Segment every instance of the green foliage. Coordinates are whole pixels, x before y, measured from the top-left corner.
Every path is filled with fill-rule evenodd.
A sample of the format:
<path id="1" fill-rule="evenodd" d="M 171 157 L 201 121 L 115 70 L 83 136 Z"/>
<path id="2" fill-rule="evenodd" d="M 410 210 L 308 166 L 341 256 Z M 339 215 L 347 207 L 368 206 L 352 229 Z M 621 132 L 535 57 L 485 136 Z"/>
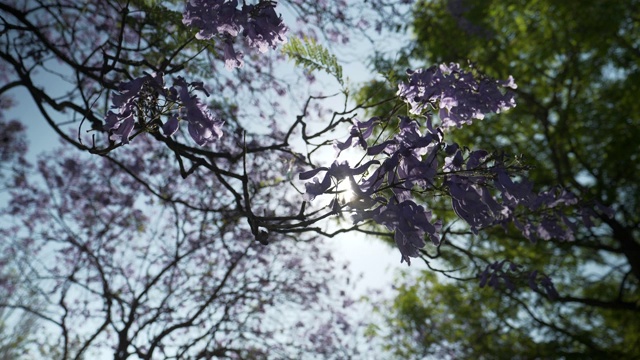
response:
<path id="1" fill-rule="evenodd" d="M 294 37 L 290 37 L 288 43 L 282 47 L 282 52 L 295 61 L 296 65 L 301 66 L 308 72 L 312 72 L 318 70 L 322 70 L 331 75 L 344 87 L 342 68 L 338 62 L 337 57 L 329 52 L 329 50 L 311 38 L 305 37 L 302 40 Z"/>
<path id="2" fill-rule="evenodd" d="M 404 279 L 387 319 L 394 335 L 385 339 L 390 352 L 410 358 L 421 358 L 427 354 L 446 358 L 451 352 L 461 358 L 535 358 L 596 359 L 617 356 L 621 358 L 640 358 L 640 197 L 640 164 L 640 103 L 636 98 L 640 88 L 639 1 L 465 0 L 458 1 L 430 0 L 416 4 L 413 22 L 416 40 L 403 58 L 392 60 L 377 59 L 373 62 L 384 73 L 398 73 L 410 65 L 424 60 L 423 67 L 443 62 L 474 63 L 478 69 L 495 78 L 514 77 L 518 85 L 515 110 L 491 117 L 448 135 L 451 139 L 471 147 L 522 155 L 524 162 L 533 165 L 527 174 L 541 190 L 557 184 L 570 188 L 582 199 L 599 201 L 617 210 L 616 217 L 593 232 L 581 231 L 575 242 L 561 243 L 553 241 L 530 244 L 512 229 L 490 229 L 479 236 L 470 236 L 459 223 L 452 226 L 438 252 L 427 246 L 431 264 L 442 269 L 458 269 L 448 274 L 472 280 L 490 261 L 510 259 L 528 268 L 543 271 L 553 278 L 562 298 L 554 302 L 528 289 L 526 279 L 518 280 L 516 292 L 478 289 L 477 281 L 455 282 L 427 272 Z M 365 85 L 356 95 L 366 104 L 376 104 L 396 91 L 396 84 L 378 82 Z M 428 197 L 425 201 L 445 223 L 454 218 L 449 203 Z M 397 339 L 414 336 L 422 325 L 430 329 L 409 347 Z M 385 103 L 369 112 L 386 111 L 392 105 Z"/>
<path id="3" fill-rule="evenodd" d="M 150 7 L 152 7 L 158 5 L 160 2 L 160 0 L 143 0 L 144 4 Z"/>
<path id="4" fill-rule="evenodd" d="M 406 274 L 400 279 L 396 298 L 379 308 L 392 310 L 379 312 L 385 315 L 388 326 L 385 331 L 379 331 L 377 335 L 384 338 L 387 350 L 395 358 L 411 359 L 438 358 L 519 359 L 567 359 L 602 358 L 608 354 L 622 353 L 613 348 L 600 352 L 594 344 L 607 345 L 603 338 L 607 335 L 603 330 L 600 338 L 590 339 L 590 333 L 574 334 L 570 333 L 558 334 L 541 330 L 531 337 L 531 330 L 536 328 L 535 323 L 528 323 L 531 328 L 518 323 L 526 320 L 528 310 L 538 314 L 555 310 L 553 304 L 538 303 L 538 308 L 524 308 L 521 300 L 516 296 L 506 296 L 489 289 L 479 289 L 475 283 L 468 282 L 462 283 L 440 280 L 433 273 L 425 272 L 416 277 Z M 548 321 L 543 316 L 538 321 Z"/>

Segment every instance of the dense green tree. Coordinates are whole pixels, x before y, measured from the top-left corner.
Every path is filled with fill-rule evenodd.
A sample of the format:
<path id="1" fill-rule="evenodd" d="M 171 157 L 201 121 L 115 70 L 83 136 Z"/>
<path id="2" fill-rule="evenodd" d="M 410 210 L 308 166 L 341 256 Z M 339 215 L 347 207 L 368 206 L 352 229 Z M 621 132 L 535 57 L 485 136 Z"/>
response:
<path id="1" fill-rule="evenodd" d="M 570 188 L 581 197 L 610 206 L 615 210 L 615 218 L 602 218 L 603 224 L 594 231 L 580 231 L 573 242 L 543 241 L 532 243 L 510 229 L 493 229 L 481 235 L 471 235 L 458 222 L 444 228 L 446 241 L 436 250 L 425 248 L 422 260 L 442 273 L 405 274 L 393 304 L 394 312 L 383 315 L 392 328 L 388 333 L 379 326 L 375 332 L 386 337 L 388 350 L 398 355 L 419 358 L 429 354 L 441 357 L 520 358 L 600 358 L 616 355 L 622 358 L 640 358 L 640 165 L 640 103 L 636 100 L 640 87 L 640 2 L 607 0 L 567 1 L 534 0 L 431 0 L 417 2 L 413 17 L 415 41 L 402 57 L 389 60 L 382 55 L 375 59 L 374 65 L 391 80 L 407 67 L 450 62 L 468 63 L 490 76 L 503 79 L 512 74 L 518 85 L 516 110 L 483 120 L 456 133 L 452 139 L 464 144 L 522 155 L 525 163 L 533 165 L 525 173 L 542 189 L 558 184 Z M 553 300 L 528 288 L 526 279 L 514 272 L 515 290 L 479 289 L 476 279 L 489 263 L 505 259 L 550 275 L 560 295 Z M 396 90 L 376 81 L 361 90 L 360 97 L 374 103 Z M 445 220 L 455 219 L 448 203 L 441 202 L 438 215 Z"/>

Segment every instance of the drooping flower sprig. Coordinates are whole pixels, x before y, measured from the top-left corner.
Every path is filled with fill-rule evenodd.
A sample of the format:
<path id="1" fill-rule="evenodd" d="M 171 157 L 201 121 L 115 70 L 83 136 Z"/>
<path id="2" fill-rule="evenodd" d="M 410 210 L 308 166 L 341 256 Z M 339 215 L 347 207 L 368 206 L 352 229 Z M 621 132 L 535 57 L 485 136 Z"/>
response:
<path id="1" fill-rule="evenodd" d="M 230 70 L 234 68 L 243 66 L 243 54 L 233 48 L 232 39 L 242 34 L 250 47 L 254 48 L 263 53 L 270 48 L 275 49 L 278 44 L 284 44 L 287 40 L 286 33 L 288 29 L 281 18 L 275 11 L 276 1 L 260 1 L 256 4 L 243 3 L 239 9 L 237 0 L 189 0 L 183 14 L 183 24 L 199 29 L 196 38 L 202 40 L 208 40 L 216 36 L 224 40 L 223 48 L 226 68 Z"/>
<path id="2" fill-rule="evenodd" d="M 429 107 L 439 109 L 438 115 L 441 120 L 440 126 L 445 130 L 452 127 L 460 127 L 466 124 L 471 124 L 474 119 L 483 119 L 485 114 L 496 113 L 515 107 L 515 101 L 513 92 L 503 91 L 502 88 L 509 88 L 514 89 L 518 87 L 511 76 L 505 81 L 497 81 L 484 77 L 477 79 L 472 72 L 468 72 L 461 69 L 459 64 L 452 63 L 448 65 L 444 64 L 426 69 L 420 69 L 413 71 L 408 71 L 409 83 L 400 83 L 397 95 L 411 106 L 410 113 L 418 115 L 426 111 L 430 111 Z"/>
<path id="3" fill-rule="evenodd" d="M 300 174 L 300 179 L 313 179 L 306 187 L 306 197 L 309 201 L 323 194 L 334 194 L 339 182 L 347 178 L 355 195 L 353 199 L 338 207 L 333 203 L 333 212 L 338 208 L 351 213 L 354 223 L 370 220 L 393 231 L 395 241 L 401 253 L 401 260 L 410 264 L 410 258 L 419 256 L 427 238 L 436 246 L 440 241 L 441 220 L 434 220 L 432 212 L 425 206 L 418 203 L 416 194 L 428 192 L 443 194 L 451 199 L 451 205 L 458 217 L 466 222 L 473 233 L 492 226 L 513 224 L 528 240 L 547 239 L 572 240 L 578 225 L 566 215 L 566 206 L 577 205 L 578 199 L 566 189 L 556 188 L 537 193 L 533 189 L 533 184 L 525 179 L 518 181 L 514 180 L 519 169 L 513 168 L 503 155 L 493 154 L 483 150 L 468 150 L 455 143 L 447 143 L 443 137 L 446 133 L 483 117 L 488 114 L 507 110 L 515 106 L 514 95 L 507 90 L 517 86 L 511 77 L 506 81 L 497 81 L 484 77 L 477 79 L 473 72 L 462 70 L 458 64 L 436 66 L 423 70 L 408 71 L 409 82 L 400 84 L 397 95 L 410 106 L 410 112 L 415 118 L 400 115 L 398 129 L 391 139 L 370 145 L 367 141 L 384 120 L 376 116 L 364 122 L 355 120 L 346 141 L 333 143 L 338 152 L 351 147 L 360 147 L 374 159 L 352 169 L 346 162 L 335 162 L 330 168 L 318 168 Z M 586 208 L 578 210 L 588 226 L 593 212 Z M 437 112 L 438 124 L 434 125 L 433 114 Z M 315 176 L 324 171 L 324 177 L 321 181 Z M 356 182 L 355 175 L 367 174 Z M 535 212 L 541 216 L 524 216 Z"/>
<path id="4" fill-rule="evenodd" d="M 155 73 L 150 75 L 145 75 L 119 85 L 119 92 L 112 97 L 112 108 L 117 111 L 109 111 L 106 117 L 105 129 L 111 133 L 110 140 L 127 144 L 136 132 L 154 131 L 160 128 L 166 136 L 171 136 L 178 131 L 180 122 L 187 122 L 189 135 L 200 147 L 222 137 L 222 127 L 224 122 L 213 115 L 197 95 L 192 95 L 192 90 L 199 90 L 210 96 L 201 82 L 187 83 L 183 77 L 177 77 L 171 87 L 165 87 L 163 73 Z M 163 122 L 162 117 L 169 117 Z"/>
<path id="5" fill-rule="evenodd" d="M 164 134 L 170 136 L 177 132 L 181 120 L 187 121 L 189 134 L 198 145 L 204 145 L 221 137 L 223 122 L 212 115 L 199 98 L 191 94 L 191 90 L 200 90 L 209 96 L 201 82 L 188 82 L 179 76 L 171 88 L 164 88 L 163 73 L 155 73 L 121 83 L 118 89 L 119 93 L 113 97 L 113 108 L 117 111 L 109 111 L 106 117 L 105 129 L 111 133 L 110 140 L 127 144 L 136 129 L 144 131 L 148 126 L 156 126 L 159 120 L 157 115 L 168 115 L 169 119 L 160 123 Z M 207 40 L 219 35 L 223 42 L 222 48 L 227 69 L 231 69 L 243 66 L 243 54 L 233 48 L 232 38 L 243 35 L 250 46 L 262 53 L 287 41 L 286 34 L 288 29 L 275 10 L 276 1 L 260 1 L 256 4 L 243 3 L 239 9 L 237 0 L 189 0 L 186 5 L 183 15 L 183 24 L 199 29 L 196 38 L 200 40 Z M 145 121 L 150 118 L 158 120 L 154 122 Z M 165 100 L 163 104 L 158 100 Z"/>

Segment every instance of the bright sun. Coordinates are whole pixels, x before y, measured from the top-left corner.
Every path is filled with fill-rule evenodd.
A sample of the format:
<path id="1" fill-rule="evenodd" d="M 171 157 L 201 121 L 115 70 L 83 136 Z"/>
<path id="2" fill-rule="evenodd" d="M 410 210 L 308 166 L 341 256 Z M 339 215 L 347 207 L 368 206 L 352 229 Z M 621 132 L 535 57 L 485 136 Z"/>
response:
<path id="1" fill-rule="evenodd" d="M 339 184 L 338 189 L 340 192 L 340 197 L 346 204 L 355 198 L 355 194 L 352 188 L 350 181 L 346 180 L 344 181 L 343 181 Z"/>

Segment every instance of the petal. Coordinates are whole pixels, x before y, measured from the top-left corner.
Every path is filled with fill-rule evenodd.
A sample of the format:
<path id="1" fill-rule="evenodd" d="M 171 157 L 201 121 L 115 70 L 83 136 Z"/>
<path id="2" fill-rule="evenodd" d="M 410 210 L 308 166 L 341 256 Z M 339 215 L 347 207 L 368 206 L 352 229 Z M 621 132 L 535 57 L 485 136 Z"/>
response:
<path id="1" fill-rule="evenodd" d="M 176 133 L 179 127 L 179 121 L 177 115 L 174 114 L 163 126 L 162 129 L 163 129 L 163 133 L 167 136 L 171 136 Z"/>
<path id="2" fill-rule="evenodd" d="M 299 175 L 299 179 L 302 180 L 307 180 L 312 178 L 316 175 L 321 171 L 325 171 L 329 170 L 328 168 L 324 167 L 321 167 L 314 169 L 300 173 Z"/>

